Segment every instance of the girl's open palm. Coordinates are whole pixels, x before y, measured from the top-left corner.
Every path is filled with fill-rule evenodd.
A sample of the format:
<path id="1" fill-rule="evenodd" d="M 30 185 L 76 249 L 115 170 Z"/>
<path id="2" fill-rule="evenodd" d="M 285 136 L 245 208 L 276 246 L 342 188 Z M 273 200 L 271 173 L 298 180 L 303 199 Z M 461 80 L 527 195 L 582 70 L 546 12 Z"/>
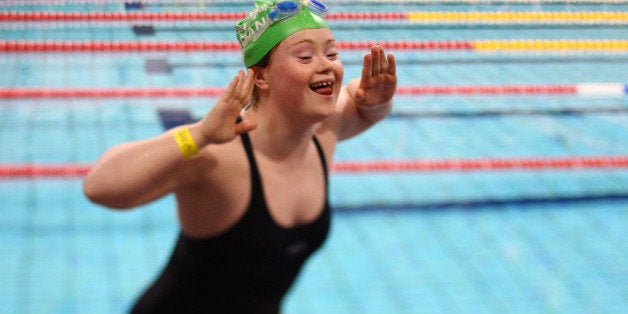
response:
<path id="1" fill-rule="evenodd" d="M 395 60 L 392 54 L 385 56 L 384 49 L 381 45 L 376 45 L 371 48 L 371 53 L 364 56 L 361 80 L 355 94 L 355 98 L 358 106 L 366 108 L 378 105 L 390 101 L 395 93 L 397 81 Z"/>
<path id="2" fill-rule="evenodd" d="M 203 136 L 211 143 L 223 143 L 231 141 L 241 134 L 252 130 L 258 125 L 253 121 L 248 119 L 238 122 L 236 122 L 242 110 L 251 100 L 254 85 L 253 82 L 253 72 L 250 68 L 246 73 L 242 70 L 239 71 L 215 105 L 201 121 L 202 131 Z"/>

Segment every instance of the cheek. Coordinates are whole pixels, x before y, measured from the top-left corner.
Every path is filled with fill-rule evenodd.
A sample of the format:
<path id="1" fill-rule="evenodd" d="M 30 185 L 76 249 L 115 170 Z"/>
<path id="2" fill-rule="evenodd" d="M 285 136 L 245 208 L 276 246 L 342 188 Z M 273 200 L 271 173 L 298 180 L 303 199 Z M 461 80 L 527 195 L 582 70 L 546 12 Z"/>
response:
<path id="1" fill-rule="evenodd" d="M 278 84 L 291 86 L 302 81 L 308 81 L 302 74 L 297 71 L 297 67 L 286 65 L 282 66 L 278 66 L 273 69 L 270 77 L 272 77 L 274 82 Z"/>
<path id="2" fill-rule="evenodd" d="M 336 86 L 339 90 L 341 87 L 343 82 L 344 72 L 344 68 L 341 62 L 339 61 L 337 66 L 336 66 L 334 71 L 337 82 Z"/>
<path id="3" fill-rule="evenodd" d="M 270 92 L 273 98 L 281 102 L 288 103 L 298 99 L 303 92 L 303 85 L 307 84 L 295 69 L 288 66 L 277 66 L 271 71 L 270 76 L 273 80 L 269 81 L 270 87 Z"/>
<path id="4" fill-rule="evenodd" d="M 339 60 L 338 60 L 334 67 L 334 69 L 335 75 L 338 81 L 342 82 L 342 81 L 344 74 L 344 67 L 341 61 Z"/>

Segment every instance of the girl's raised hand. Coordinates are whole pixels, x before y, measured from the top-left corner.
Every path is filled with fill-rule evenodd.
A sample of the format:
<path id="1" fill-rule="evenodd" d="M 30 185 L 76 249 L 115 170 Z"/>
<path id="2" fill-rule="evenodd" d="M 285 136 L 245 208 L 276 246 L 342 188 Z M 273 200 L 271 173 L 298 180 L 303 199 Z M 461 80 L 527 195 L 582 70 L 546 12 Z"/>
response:
<path id="1" fill-rule="evenodd" d="M 355 93 L 355 97 L 358 107 L 367 108 L 385 103 L 391 100 L 395 92 L 397 82 L 395 58 L 392 54 L 385 55 L 384 48 L 380 45 L 376 45 L 371 48 L 371 53 L 364 56 L 361 80 L 358 88 Z"/>
<path id="2" fill-rule="evenodd" d="M 251 101 L 254 84 L 253 79 L 254 74 L 253 70 L 248 69 L 246 73 L 242 70 L 239 71 L 215 105 L 200 122 L 202 135 L 211 143 L 223 143 L 231 141 L 241 134 L 253 130 L 257 125 L 254 120 L 246 119 L 236 122 L 243 108 Z"/>

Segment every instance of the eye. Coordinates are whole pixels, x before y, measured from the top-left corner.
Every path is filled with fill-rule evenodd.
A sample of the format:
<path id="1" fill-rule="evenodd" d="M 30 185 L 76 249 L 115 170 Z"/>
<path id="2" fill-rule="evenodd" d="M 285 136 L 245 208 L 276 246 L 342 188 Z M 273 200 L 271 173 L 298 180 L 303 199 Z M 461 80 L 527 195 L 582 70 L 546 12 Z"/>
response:
<path id="1" fill-rule="evenodd" d="M 338 52 L 335 51 L 327 53 L 327 58 L 332 59 L 334 60 L 338 58 L 339 54 Z"/>
<path id="2" fill-rule="evenodd" d="M 335 47 L 333 46 L 326 48 L 326 54 L 325 54 L 327 58 L 333 60 L 337 59 L 339 54 Z"/>

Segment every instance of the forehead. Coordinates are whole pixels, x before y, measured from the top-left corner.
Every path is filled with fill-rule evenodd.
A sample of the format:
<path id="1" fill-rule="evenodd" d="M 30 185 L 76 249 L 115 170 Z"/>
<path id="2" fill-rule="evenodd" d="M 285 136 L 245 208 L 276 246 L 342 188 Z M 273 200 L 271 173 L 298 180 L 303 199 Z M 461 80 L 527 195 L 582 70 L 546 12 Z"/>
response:
<path id="1" fill-rule="evenodd" d="M 325 44 L 329 42 L 334 41 L 334 37 L 332 31 L 327 28 L 321 28 L 317 29 L 306 29 L 298 31 L 292 34 L 283 40 L 278 46 L 284 48 L 289 48 L 293 46 L 301 43 L 308 42 L 316 44 Z"/>

